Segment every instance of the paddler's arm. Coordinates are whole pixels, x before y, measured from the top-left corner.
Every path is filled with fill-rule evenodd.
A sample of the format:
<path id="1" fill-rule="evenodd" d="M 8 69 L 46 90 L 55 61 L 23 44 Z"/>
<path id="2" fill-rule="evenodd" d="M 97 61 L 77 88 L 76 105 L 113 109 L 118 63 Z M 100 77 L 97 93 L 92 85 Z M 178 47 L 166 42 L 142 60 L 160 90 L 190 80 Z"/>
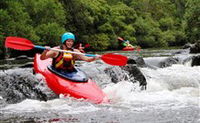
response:
<path id="1" fill-rule="evenodd" d="M 83 60 L 87 62 L 91 62 L 99 59 L 101 58 L 99 56 L 93 57 L 88 57 L 84 55 L 78 54 L 76 54 L 77 58 L 81 60 Z M 79 50 L 75 49 L 73 50 L 76 52 L 81 52 Z"/>
<path id="2" fill-rule="evenodd" d="M 45 49 L 47 50 L 44 50 L 40 57 L 41 60 L 44 60 L 50 58 L 55 58 L 58 54 L 59 52 L 51 50 Z"/>

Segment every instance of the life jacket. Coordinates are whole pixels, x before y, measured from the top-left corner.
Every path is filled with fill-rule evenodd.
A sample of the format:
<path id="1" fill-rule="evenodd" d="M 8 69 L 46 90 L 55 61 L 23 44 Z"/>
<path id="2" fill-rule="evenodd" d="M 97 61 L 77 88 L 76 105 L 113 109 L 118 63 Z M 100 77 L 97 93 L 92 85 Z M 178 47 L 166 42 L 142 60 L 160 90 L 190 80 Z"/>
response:
<path id="1" fill-rule="evenodd" d="M 70 72 L 74 71 L 75 67 L 74 69 L 75 60 L 74 55 L 71 53 L 69 53 L 59 52 L 58 56 L 55 58 L 53 58 L 53 62 L 52 63 L 53 67 L 57 69 L 58 70 L 62 70 Z M 68 51 L 73 51 L 73 49 L 69 50 L 65 50 Z"/>

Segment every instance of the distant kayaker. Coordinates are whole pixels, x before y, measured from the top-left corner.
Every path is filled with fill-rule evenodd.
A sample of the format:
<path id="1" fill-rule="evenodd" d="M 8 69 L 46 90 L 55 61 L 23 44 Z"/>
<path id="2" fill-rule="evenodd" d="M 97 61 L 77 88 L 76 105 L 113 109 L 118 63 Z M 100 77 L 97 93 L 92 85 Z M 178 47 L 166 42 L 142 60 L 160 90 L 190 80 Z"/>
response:
<path id="1" fill-rule="evenodd" d="M 76 69 L 74 68 L 75 60 L 79 59 L 88 62 L 90 62 L 99 59 L 99 56 L 93 57 L 88 57 L 84 55 L 80 54 L 76 54 L 68 53 L 59 52 L 51 50 L 44 50 L 42 54 L 41 55 L 40 59 L 43 60 L 50 58 L 53 58 L 53 62 L 52 63 L 53 67 L 54 67 L 59 70 L 63 70 L 65 71 L 72 72 Z M 67 51 L 80 52 L 78 49 L 74 49 L 73 46 L 75 41 L 75 37 L 73 33 L 69 32 L 65 32 L 61 37 L 61 41 L 62 45 L 54 48 L 59 48 Z"/>

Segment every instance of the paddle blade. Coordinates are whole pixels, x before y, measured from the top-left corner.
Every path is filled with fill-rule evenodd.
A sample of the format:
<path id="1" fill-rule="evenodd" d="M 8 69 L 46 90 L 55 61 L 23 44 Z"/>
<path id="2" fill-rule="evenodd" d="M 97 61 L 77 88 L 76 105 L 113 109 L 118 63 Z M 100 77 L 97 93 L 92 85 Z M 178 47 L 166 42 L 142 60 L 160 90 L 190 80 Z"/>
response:
<path id="1" fill-rule="evenodd" d="M 124 39 L 120 37 L 118 37 L 118 40 L 123 41 L 124 41 Z"/>
<path id="2" fill-rule="evenodd" d="M 28 40 L 24 38 L 14 37 L 7 37 L 5 42 L 5 46 L 8 48 L 10 48 L 20 50 L 29 50 L 34 48 L 34 46 L 31 41 Z"/>
<path id="3" fill-rule="evenodd" d="M 101 56 L 101 59 L 106 63 L 111 65 L 120 66 L 125 66 L 127 63 L 128 58 L 125 56 L 117 54 L 109 53 L 107 54 L 105 54 Z"/>

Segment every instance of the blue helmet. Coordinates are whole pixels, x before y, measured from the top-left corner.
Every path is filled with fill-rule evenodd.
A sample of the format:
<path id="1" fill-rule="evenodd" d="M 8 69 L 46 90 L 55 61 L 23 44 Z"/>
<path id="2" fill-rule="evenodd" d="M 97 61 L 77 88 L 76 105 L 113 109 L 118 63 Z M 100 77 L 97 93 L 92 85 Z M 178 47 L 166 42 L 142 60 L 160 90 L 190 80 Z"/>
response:
<path id="1" fill-rule="evenodd" d="M 64 33 L 61 37 L 61 43 L 65 43 L 66 40 L 71 39 L 75 41 L 75 37 L 73 33 L 69 32 Z"/>

